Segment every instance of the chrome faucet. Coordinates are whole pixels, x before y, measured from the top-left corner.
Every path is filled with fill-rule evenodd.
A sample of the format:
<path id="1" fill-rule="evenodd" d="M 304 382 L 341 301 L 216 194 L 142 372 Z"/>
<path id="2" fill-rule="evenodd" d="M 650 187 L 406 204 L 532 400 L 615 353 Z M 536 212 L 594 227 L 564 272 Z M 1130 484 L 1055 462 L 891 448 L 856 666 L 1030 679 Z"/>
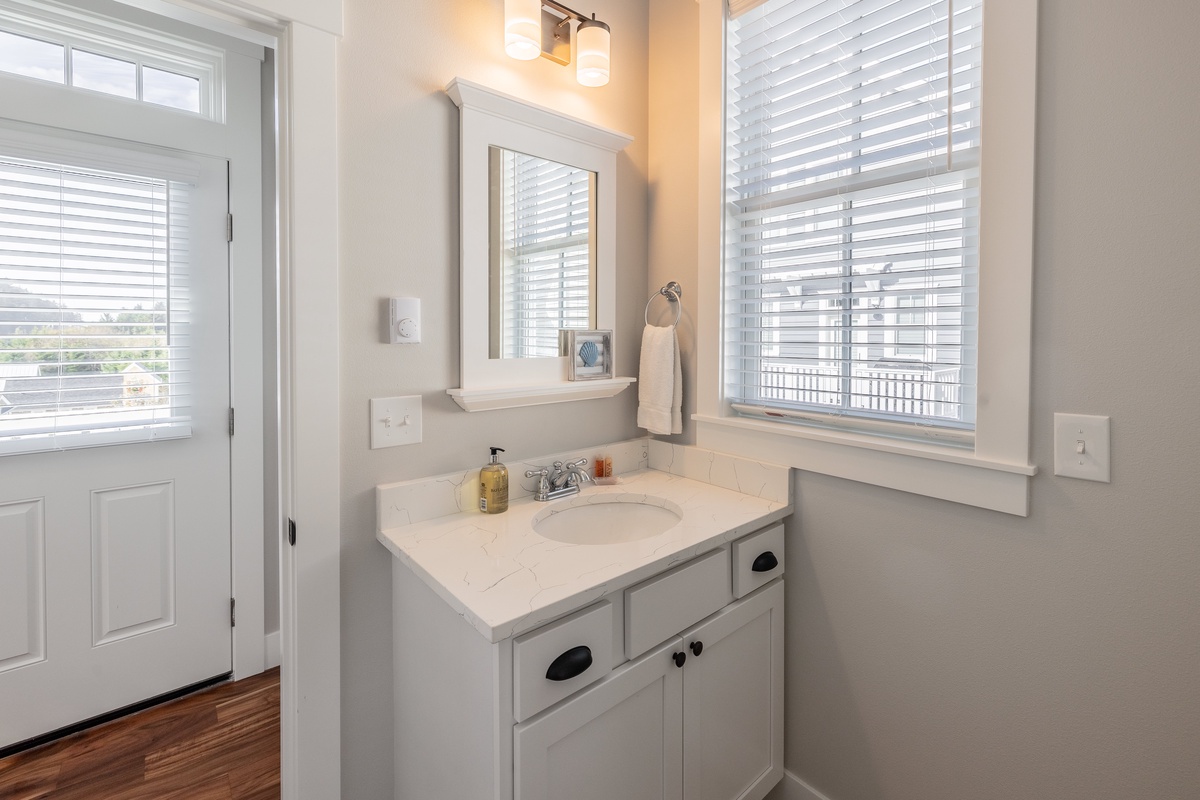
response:
<path id="1" fill-rule="evenodd" d="M 535 477 L 539 478 L 538 486 L 534 496 L 535 501 L 547 501 L 578 494 L 581 484 L 594 479 L 580 468 L 588 463 L 588 458 L 582 457 L 576 461 L 565 463 L 556 460 L 550 467 L 544 467 L 525 471 L 525 477 L 530 478 Z"/>

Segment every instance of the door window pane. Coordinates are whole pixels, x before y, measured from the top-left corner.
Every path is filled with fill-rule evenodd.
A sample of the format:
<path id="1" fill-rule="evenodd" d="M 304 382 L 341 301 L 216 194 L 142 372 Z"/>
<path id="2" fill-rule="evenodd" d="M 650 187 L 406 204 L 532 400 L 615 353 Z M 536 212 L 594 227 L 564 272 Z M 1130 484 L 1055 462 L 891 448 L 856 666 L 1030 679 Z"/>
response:
<path id="1" fill-rule="evenodd" d="M 137 98 L 137 64 L 73 48 L 72 53 L 72 85 L 123 97 Z"/>
<path id="2" fill-rule="evenodd" d="M 0 454 L 90 445 L 115 434 L 143 438 L 146 431 L 182 430 L 189 423 L 188 332 L 188 212 L 191 188 L 188 184 L 152 176 L 25 159 L 0 153 L 0 210 Z"/>
<path id="3" fill-rule="evenodd" d="M 65 80 L 64 63 L 64 46 L 6 32 L 0 30 L 0 71 L 61 83 Z"/>
<path id="4" fill-rule="evenodd" d="M 143 66 L 142 70 L 143 90 L 143 100 L 147 102 L 198 113 L 200 109 L 200 82 L 198 78 L 178 74 L 154 68 Z"/>

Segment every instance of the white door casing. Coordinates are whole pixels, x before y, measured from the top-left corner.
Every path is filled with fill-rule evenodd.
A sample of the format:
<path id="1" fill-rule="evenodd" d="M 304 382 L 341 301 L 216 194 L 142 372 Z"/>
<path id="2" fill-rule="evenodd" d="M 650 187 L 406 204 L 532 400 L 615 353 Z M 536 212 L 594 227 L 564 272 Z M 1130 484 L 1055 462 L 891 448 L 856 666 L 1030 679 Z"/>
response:
<path id="1" fill-rule="evenodd" d="M 342 0 L 118 0 L 127 5 L 139 7 L 275 49 L 280 339 L 281 475 L 284 514 L 298 523 L 297 544 L 281 551 L 282 794 L 285 799 L 337 800 L 341 795 L 340 640 L 340 427 L 329 422 L 340 419 L 338 384 L 328 376 L 338 374 L 338 198 L 337 165 L 336 42 L 342 33 Z M 235 558 L 235 585 L 241 576 L 240 560 Z"/>

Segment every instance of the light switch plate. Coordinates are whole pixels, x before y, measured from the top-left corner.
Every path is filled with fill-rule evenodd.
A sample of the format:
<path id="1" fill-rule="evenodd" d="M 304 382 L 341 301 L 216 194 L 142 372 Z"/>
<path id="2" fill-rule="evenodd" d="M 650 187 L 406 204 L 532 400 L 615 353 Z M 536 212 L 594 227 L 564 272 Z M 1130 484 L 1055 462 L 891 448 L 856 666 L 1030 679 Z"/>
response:
<path id="1" fill-rule="evenodd" d="M 1054 424 L 1055 475 L 1102 482 L 1110 483 L 1110 417 L 1100 416 L 1054 413 Z"/>
<path id="2" fill-rule="evenodd" d="M 374 398 L 370 400 L 370 410 L 371 450 L 422 442 L 422 414 L 421 395 L 389 398 Z"/>

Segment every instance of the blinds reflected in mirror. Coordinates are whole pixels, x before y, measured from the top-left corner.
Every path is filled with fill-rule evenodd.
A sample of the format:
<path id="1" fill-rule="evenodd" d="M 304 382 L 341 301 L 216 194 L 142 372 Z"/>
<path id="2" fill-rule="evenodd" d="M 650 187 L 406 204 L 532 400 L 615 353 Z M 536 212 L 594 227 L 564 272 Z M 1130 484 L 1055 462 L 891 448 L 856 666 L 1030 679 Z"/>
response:
<path id="1" fill-rule="evenodd" d="M 595 174 L 591 172 L 542 158 L 491 146 L 489 154 L 491 200 L 490 263 L 490 358 L 558 357 L 560 328 L 587 329 L 595 328 L 594 253 Z"/>

